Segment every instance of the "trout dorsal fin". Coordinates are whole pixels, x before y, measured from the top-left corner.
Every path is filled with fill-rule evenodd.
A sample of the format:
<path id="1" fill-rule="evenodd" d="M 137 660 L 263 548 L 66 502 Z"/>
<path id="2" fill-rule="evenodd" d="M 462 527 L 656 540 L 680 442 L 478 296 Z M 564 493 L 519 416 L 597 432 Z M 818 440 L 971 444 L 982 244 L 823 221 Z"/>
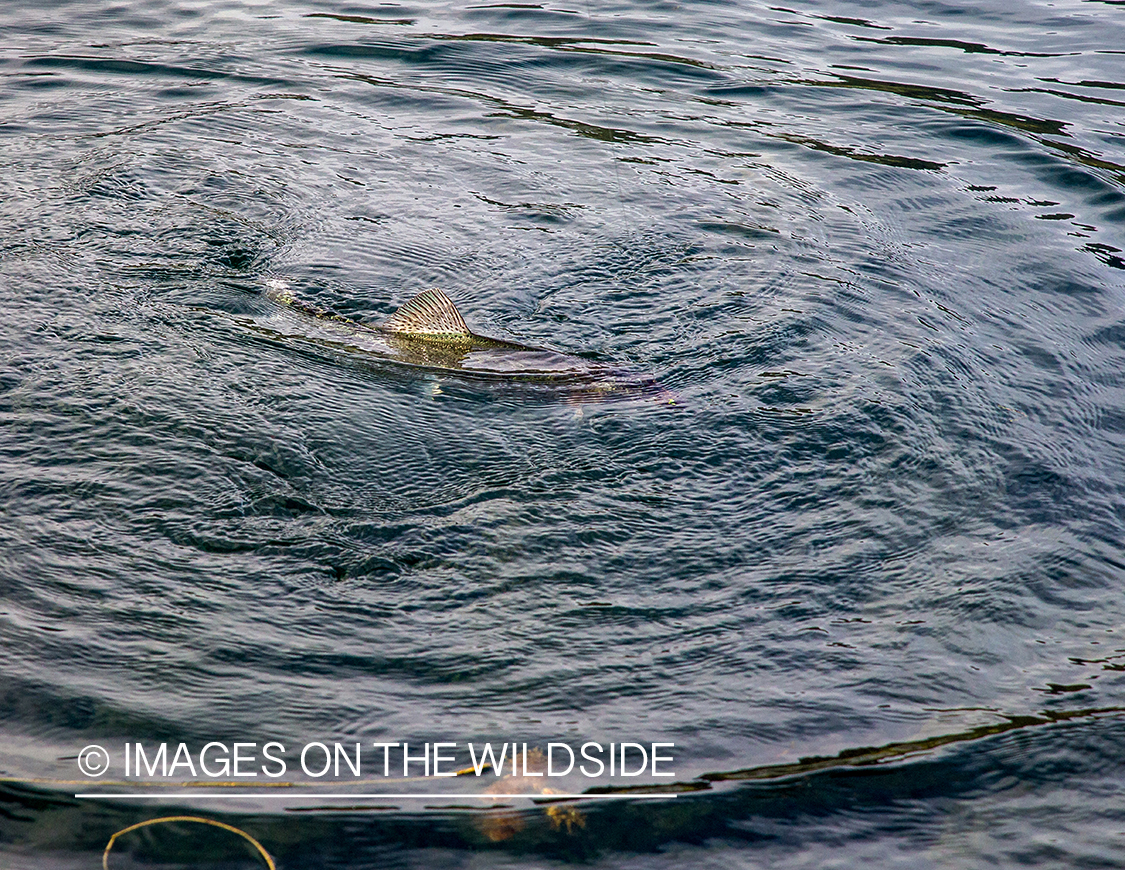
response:
<path id="1" fill-rule="evenodd" d="M 413 335 L 462 341 L 471 338 L 471 334 L 465 322 L 448 296 L 441 289 L 433 288 L 419 293 L 398 309 L 383 325 L 385 329 L 406 336 Z"/>

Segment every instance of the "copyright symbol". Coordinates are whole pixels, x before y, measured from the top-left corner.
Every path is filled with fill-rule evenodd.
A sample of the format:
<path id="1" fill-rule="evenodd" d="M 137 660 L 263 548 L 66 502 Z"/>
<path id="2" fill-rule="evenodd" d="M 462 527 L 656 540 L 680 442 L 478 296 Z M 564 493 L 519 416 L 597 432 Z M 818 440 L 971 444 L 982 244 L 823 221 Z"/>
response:
<path id="1" fill-rule="evenodd" d="M 110 761 L 108 752 L 102 747 L 97 745 L 88 745 L 78 753 L 77 760 L 80 771 L 88 777 L 99 777 L 106 773 L 109 767 Z"/>

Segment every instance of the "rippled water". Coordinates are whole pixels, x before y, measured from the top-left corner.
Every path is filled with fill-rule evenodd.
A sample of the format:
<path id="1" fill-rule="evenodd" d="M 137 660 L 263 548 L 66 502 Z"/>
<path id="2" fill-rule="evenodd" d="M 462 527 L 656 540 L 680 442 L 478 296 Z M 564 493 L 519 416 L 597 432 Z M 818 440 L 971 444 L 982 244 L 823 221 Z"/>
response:
<path id="1" fill-rule="evenodd" d="M 287 867 L 542 867 L 575 860 L 607 867 L 1125 866 L 1125 31 L 1120 2 L 830 3 L 599 2 L 443 4 L 82 2 L 8 4 L 0 14 L 0 285 L 5 315 L 0 325 L 0 852 L 7 867 L 91 867 L 112 833 L 140 819 L 189 811 L 241 826 Z M 321 800 L 86 799 L 74 756 L 86 744 L 210 742 L 281 741 L 674 742 L 677 797 L 470 810 L 396 801 L 330 808 Z M 444 287 L 474 330 L 653 377 L 661 392 L 605 402 L 381 364 L 344 347 L 291 340 L 261 327 L 279 314 L 263 289 L 279 279 L 311 304 L 376 324 L 424 287 Z M 182 829 L 121 841 L 114 866 L 262 866 L 221 832 Z M 598 781 L 603 790 L 661 782 L 648 777 Z"/>

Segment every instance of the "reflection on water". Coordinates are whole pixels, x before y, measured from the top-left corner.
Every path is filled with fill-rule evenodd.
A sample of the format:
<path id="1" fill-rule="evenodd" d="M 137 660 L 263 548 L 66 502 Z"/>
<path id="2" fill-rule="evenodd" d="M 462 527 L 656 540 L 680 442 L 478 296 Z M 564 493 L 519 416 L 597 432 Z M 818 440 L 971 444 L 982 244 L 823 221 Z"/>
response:
<path id="1" fill-rule="evenodd" d="M 1012 4 L 779 8 L 753 4 L 274 5 L 78 0 L 53 10 L 18 4 L 0 13 L 12 50 L 0 67 L 3 198 L 0 436 L 1 848 L 10 867 L 88 866 L 116 830 L 184 805 L 247 830 L 287 866 L 418 866 L 582 860 L 621 867 L 718 862 L 726 865 L 1120 863 L 1112 794 L 1122 759 L 1122 294 L 1125 152 L 1119 116 L 1121 23 L 1112 3 Z M 677 778 L 568 783 L 602 793 L 659 787 L 668 798 L 488 805 L 237 803 L 75 800 L 76 752 L 89 743 L 271 741 L 675 742 Z M 448 290 L 474 330 L 636 375 L 644 401 L 602 402 L 554 389 L 496 389 L 436 371 L 462 363 L 424 347 L 415 367 L 371 365 L 353 351 L 269 327 L 266 287 L 282 276 L 308 304 L 377 325 L 424 287 Z M 231 861 L 229 834 L 160 838 L 160 861 Z M 152 861 L 155 830 L 122 851 Z"/>

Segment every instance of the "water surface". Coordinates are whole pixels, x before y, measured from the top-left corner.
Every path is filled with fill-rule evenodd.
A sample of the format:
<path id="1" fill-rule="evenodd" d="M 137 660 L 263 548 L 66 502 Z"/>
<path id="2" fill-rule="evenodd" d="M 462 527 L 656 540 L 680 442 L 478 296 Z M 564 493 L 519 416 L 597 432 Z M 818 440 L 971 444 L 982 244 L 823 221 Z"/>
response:
<path id="1" fill-rule="evenodd" d="M 16 867 L 91 867 L 113 831 L 154 815 L 186 811 L 228 820 L 259 838 L 284 867 L 540 867 L 575 861 L 606 867 L 1125 866 L 1125 557 L 1125 124 L 1125 16 L 1119 3 L 610 3 L 80 2 L 5 6 L 0 67 L 0 295 L 0 510 L 0 855 Z M 675 742 L 678 798 L 573 804 L 571 817 L 518 800 L 505 815 L 401 802 L 319 812 L 320 801 L 80 801 L 75 755 L 85 744 L 354 741 Z M 442 286 L 475 331 L 652 376 L 675 401 L 569 402 L 567 395 L 373 364 L 360 353 L 262 334 L 277 308 L 262 293 L 276 279 L 314 305 L 377 324 L 422 288 Z M 149 832 L 113 858 L 179 866 L 261 866 L 219 831 Z"/>

